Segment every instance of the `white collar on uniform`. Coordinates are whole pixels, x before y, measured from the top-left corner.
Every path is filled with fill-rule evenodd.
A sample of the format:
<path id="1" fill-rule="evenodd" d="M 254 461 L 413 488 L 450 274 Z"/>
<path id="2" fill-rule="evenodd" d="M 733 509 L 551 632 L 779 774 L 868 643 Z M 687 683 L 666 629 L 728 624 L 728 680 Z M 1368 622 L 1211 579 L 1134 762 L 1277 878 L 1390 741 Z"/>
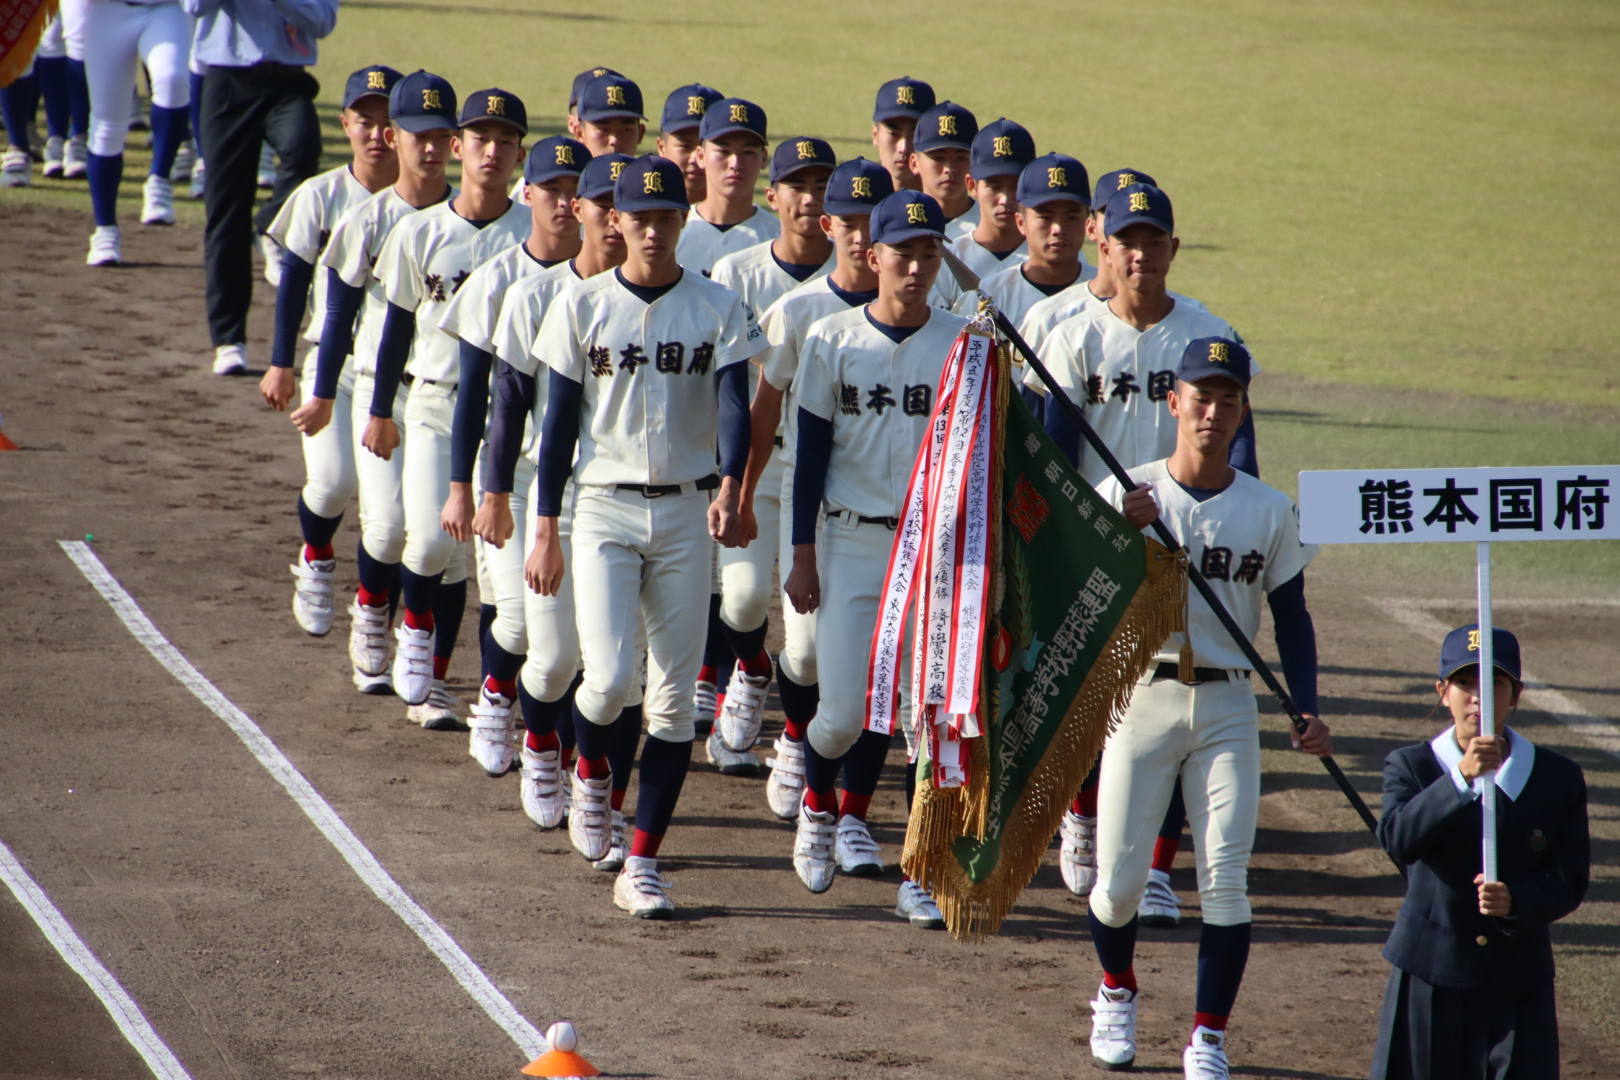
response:
<path id="1" fill-rule="evenodd" d="M 1534 766 L 1535 748 L 1533 743 L 1509 727 L 1503 727 L 1508 739 L 1508 755 L 1494 777 L 1496 786 L 1512 799 L 1517 800 L 1525 786 Z M 1454 728 L 1448 727 L 1430 742 L 1431 750 L 1444 769 L 1457 770 L 1464 755 L 1456 740 Z"/>

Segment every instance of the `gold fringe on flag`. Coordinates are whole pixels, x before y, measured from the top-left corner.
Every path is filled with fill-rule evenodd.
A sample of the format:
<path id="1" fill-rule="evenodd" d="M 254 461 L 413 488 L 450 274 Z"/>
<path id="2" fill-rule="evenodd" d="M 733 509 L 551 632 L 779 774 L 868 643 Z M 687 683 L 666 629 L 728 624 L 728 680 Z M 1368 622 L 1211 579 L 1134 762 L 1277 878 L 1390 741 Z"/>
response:
<path id="1" fill-rule="evenodd" d="M 0 88 L 8 87 L 21 75 L 31 62 L 46 25 L 56 12 L 59 0 L 0 0 L 0 23 L 10 24 L 12 19 L 35 4 L 38 5 L 16 38 L 9 43 L 0 37 Z M 10 142 L 21 145 L 14 135 Z"/>

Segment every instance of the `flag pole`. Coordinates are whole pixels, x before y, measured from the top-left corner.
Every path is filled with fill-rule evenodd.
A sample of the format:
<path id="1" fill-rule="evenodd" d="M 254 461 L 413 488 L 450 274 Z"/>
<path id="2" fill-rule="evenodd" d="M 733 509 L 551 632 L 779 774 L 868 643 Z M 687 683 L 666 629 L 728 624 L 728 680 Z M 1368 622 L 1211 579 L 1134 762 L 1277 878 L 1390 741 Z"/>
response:
<path id="1" fill-rule="evenodd" d="M 1494 641 L 1491 593 L 1491 553 L 1489 541 L 1478 541 L 1477 546 L 1477 588 L 1479 648 L 1478 691 L 1481 712 L 1480 735 L 1488 737 L 1496 735 L 1494 703 Z M 1497 801 L 1495 795 L 1495 770 L 1491 770 L 1474 781 L 1481 800 L 1482 820 L 1482 867 L 1485 882 L 1498 882 L 1497 835 Z"/>

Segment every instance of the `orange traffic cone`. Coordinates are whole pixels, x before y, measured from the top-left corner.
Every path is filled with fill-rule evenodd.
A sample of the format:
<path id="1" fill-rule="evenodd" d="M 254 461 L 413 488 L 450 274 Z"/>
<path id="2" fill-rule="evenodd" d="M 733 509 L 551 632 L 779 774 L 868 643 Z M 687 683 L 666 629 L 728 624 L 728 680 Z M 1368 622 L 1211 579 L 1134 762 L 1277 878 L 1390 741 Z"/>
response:
<path id="1" fill-rule="evenodd" d="M 584 1078 L 602 1075 L 600 1071 L 585 1058 L 576 1052 L 577 1035 L 572 1024 L 567 1021 L 558 1021 L 547 1030 L 546 1037 L 550 1049 L 521 1070 L 524 1075 L 553 1078 Z"/>

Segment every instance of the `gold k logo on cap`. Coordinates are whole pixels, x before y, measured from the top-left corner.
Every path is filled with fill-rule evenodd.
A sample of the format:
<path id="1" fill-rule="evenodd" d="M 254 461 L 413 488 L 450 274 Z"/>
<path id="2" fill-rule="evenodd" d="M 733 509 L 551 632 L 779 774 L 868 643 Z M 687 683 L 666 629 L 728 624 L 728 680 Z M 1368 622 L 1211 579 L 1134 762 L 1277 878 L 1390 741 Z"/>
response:
<path id="1" fill-rule="evenodd" d="M 487 98 L 487 105 L 486 114 L 492 116 L 506 116 L 505 98 L 499 95 L 489 95 Z"/>
<path id="2" fill-rule="evenodd" d="M 424 89 L 422 92 L 422 108 L 430 110 L 437 110 L 442 108 L 440 93 L 438 89 Z"/>
<path id="3" fill-rule="evenodd" d="M 1009 157 L 1013 155 L 1012 140 L 1010 136 L 999 136 L 993 138 L 993 156 L 998 157 Z"/>
<path id="4" fill-rule="evenodd" d="M 896 104 L 903 105 L 915 105 L 915 97 L 914 88 L 910 86 L 899 86 L 896 92 Z"/>
<path id="5" fill-rule="evenodd" d="M 1481 636 L 1480 630 L 1476 629 L 1468 631 L 1468 651 L 1472 652 L 1479 651 Z"/>
<path id="6" fill-rule="evenodd" d="M 1212 363 L 1223 364 L 1229 363 L 1229 354 L 1228 345 L 1223 342 L 1215 342 L 1210 345 L 1207 360 Z"/>
<path id="7" fill-rule="evenodd" d="M 616 182 L 619 178 L 627 162 L 618 161 L 610 163 L 610 178 Z"/>
<path id="8" fill-rule="evenodd" d="M 686 115 L 701 117 L 706 110 L 705 99 L 699 95 L 689 95 L 686 101 Z"/>
<path id="9" fill-rule="evenodd" d="M 607 88 L 606 104 L 609 106 L 625 106 L 625 96 L 624 89 L 619 86 L 611 86 Z"/>
<path id="10" fill-rule="evenodd" d="M 1066 167 L 1060 166 L 1048 168 L 1048 188 L 1061 188 L 1067 186 Z"/>
<path id="11" fill-rule="evenodd" d="M 733 104 L 729 106 L 729 120 L 733 123 L 741 123 L 745 124 L 750 122 L 749 118 L 748 109 L 745 104 Z"/>
<path id="12" fill-rule="evenodd" d="M 873 194 L 871 178 L 863 176 L 852 177 L 851 192 L 851 198 L 870 198 Z"/>
<path id="13" fill-rule="evenodd" d="M 1149 209 L 1149 200 L 1146 192 L 1135 192 L 1130 194 L 1129 203 L 1129 210 L 1133 212 L 1145 211 Z"/>
<path id="14" fill-rule="evenodd" d="M 385 77 L 383 72 L 379 71 L 372 71 L 367 73 L 367 89 L 385 89 Z"/>
<path id="15" fill-rule="evenodd" d="M 644 175 L 644 194 L 662 194 L 664 190 L 661 173 L 654 171 L 650 171 Z"/>
<path id="16" fill-rule="evenodd" d="M 955 115 L 945 114 L 938 117 L 938 135 L 942 136 L 958 134 L 957 124 Z"/>
<path id="17" fill-rule="evenodd" d="M 798 160 L 814 160 L 816 156 L 813 144 L 807 140 L 799 140 L 796 144 L 797 156 Z"/>
<path id="18" fill-rule="evenodd" d="M 927 218 L 926 207 L 921 203 L 914 202 L 907 205 L 907 220 L 908 224 L 926 224 Z"/>
<path id="19" fill-rule="evenodd" d="M 559 165 L 573 166 L 575 163 L 575 157 L 571 146 L 564 144 L 555 147 L 555 160 L 554 164 Z"/>
<path id="20" fill-rule="evenodd" d="M 1116 190 L 1122 190 L 1137 182 L 1135 174 L 1127 172 L 1121 172 L 1119 176 Z"/>

